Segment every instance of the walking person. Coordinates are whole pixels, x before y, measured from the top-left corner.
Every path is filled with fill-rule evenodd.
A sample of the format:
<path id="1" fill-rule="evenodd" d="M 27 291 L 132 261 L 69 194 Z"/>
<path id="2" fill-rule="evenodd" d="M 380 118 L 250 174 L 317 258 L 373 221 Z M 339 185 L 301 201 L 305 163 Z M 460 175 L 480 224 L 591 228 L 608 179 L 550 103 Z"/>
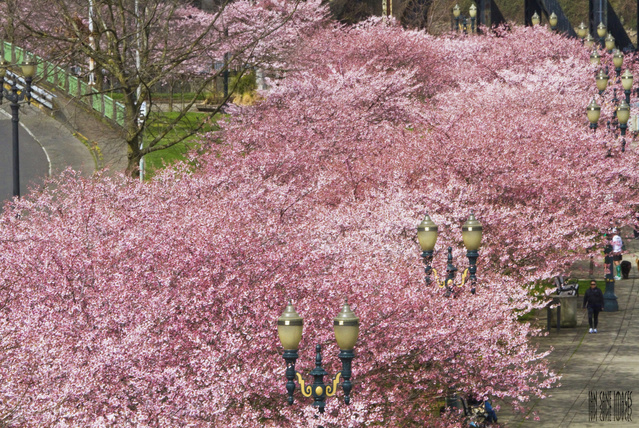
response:
<path id="1" fill-rule="evenodd" d="M 598 319 L 599 312 L 603 309 L 604 303 L 604 299 L 602 291 L 597 286 L 596 281 L 592 280 L 590 283 L 590 288 L 585 292 L 583 302 L 583 308 L 587 308 L 588 312 L 588 319 L 590 328 L 588 333 L 597 333 Z"/>
<path id="2" fill-rule="evenodd" d="M 614 273 L 614 280 L 622 280 L 621 266 L 623 247 L 623 241 L 616 228 L 612 229 L 613 236 L 611 242 L 612 243 L 613 261 L 615 270 Z"/>

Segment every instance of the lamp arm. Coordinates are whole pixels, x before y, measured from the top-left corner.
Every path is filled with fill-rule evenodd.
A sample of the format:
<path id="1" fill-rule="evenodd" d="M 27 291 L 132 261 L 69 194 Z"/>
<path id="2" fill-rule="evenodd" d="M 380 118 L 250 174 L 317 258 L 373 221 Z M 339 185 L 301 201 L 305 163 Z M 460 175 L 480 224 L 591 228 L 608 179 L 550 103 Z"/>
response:
<path id="1" fill-rule="evenodd" d="M 470 269 L 466 268 L 463 273 L 462 275 L 461 282 L 459 285 L 459 287 L 463 287 L 465 284 L 467 279 L 468 279 L 469 270 Z"/>
<path id="2" fill-rule="evenodd" d="M 437 270 L 434 268 L 432 268 L 432 271 L 435 277 L 435 282 L 440 288 L 444 288 L 445 284 L 442 282 L 440 282 Z"/>
<path id="3" fill-rule="evenodd" d="M 335 395 L 342 373 L 341 371 L 337 373 L 337 374 L 333 380 L 331 385 L 326 386 L 326 396 L 330 397 L 331 396 Z"/>
<path id="4" fill-rule="evenodd" d="M 300 389 L 304 397 L 311 397 L 312 393 L 312 389 L 310 385 L 305 385 L 305 382 L 299 372 L 296 372 L 297 380 L 300 386 Z"/>

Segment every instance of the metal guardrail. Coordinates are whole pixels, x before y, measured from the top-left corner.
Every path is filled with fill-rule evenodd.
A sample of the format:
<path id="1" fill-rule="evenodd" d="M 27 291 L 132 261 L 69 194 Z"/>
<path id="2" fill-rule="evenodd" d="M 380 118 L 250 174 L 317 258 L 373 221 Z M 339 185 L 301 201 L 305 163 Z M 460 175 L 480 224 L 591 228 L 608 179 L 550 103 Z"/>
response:
<path id="1" fill-rule="evenodd" d="M 53 101 L 56 96 L 45 90 L 41 88 L 36 85 L 31 85 L 31 96 L 35 101 L 44 106 L 52 110 L 53 108 Z M 20 76 L 8 70 L 5 79 L 5 83 L 11 86 L 14 82 L 14 78 L 17 79 L 16 86 L 20 91 L 23 91 L 26 84 L 25 80 Z"/>
<path id="2" fill-rule="evenodd" d="M 106 95 L 98 92 L 90 85 L 77 76 L 60 67 L 49 62 L 42 58 L 6 41 L 1 42 L 4 59 L 12 63 L 22 63 L 26 56 L 35 60 L 37 64 L 37 76 L 52 86 L 55 90 L 59 90 L 85 104 L 101 115 L 111 120 L 120 126 L 124 126 L 125 120 L 125 105 Z M 52 108 L 54 95 L 38 86 L 38 96 L 45 101 L 48 108 Z M 19 75 L 17 80 L 24 82 Z"/>

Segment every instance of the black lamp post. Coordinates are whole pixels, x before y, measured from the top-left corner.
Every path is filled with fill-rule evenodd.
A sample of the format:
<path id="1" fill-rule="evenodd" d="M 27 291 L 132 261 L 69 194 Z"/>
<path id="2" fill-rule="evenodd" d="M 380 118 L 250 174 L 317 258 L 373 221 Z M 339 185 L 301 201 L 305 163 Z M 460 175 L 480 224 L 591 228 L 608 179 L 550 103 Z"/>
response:
<path id="1" fill-rule="evenodd" d="M 624 92 L 626 97 L 626 103 L 630 104 L 630 96 L 632 88 L 633 82 L 633 76 L 629 69 L 626 69 L 621 78 L 622 87 L 624 88 Z"/>
<path id="2" fill-rule="evenodd" d="M 470 6 L 469 10 L 469 14 L 471 21 L 471 33 L 474 33 L 475 31 L 475 23 L 477 11 L 477 8 L 475 4 L 474 3 Z"/>
<path id="3" fill-rule="evenodd" d="M 601 111 L 600 106 L 595 102 L 594 97 L 591 102 L 587 107 L 587 116 L 590 123 L 590 127 L 594 132 L 597 129 Z"/>
<path id="4" fill-rule="evenodd" d="M 469 262 L 469 268 L 464 270 L 460 284 L 455 284 L 455 276 L 458 269 L 453 265 L 452 248 L 448 246 L 448 262 L 446 270 L 447 274 L 445 281 L 439 281 L 438 273 L 431 265 L 433 257 L 433 252 L 438 234 L 438 227 L 427 214 L 418 227 L 418 239 L 422 251 L 422 255 L 425 265 L 425 281 L 427 285 L 432 284 L 431 273 L 435 274 L 435 282 L 442 288 L 447 287 L 446 295 L 449 296 L 454 292 L 454 286 L 463 287 L 469 278 L 471 282 L 471 293 L 474 294 L 476 290 L 475 286 L 476 282 L 476 263 L 478 256 L 478 250 L 481 244 L 483 228 L 480 222 L 475 217 L 473 212 L 470 217 L 462 227 L 462 237 L 467 251 L 467 255 Z"/>
<path id="5" fill-rule="evenodd" d="M 318 408 L 320 414 L 324 412 L 326 398 L 335 395 L 341 377 L 343 379 L 342 386 L 345 404 L 350 404 L 350 393 L 352 389 L 351 376 L 351 363 L 355 355 L 353 350 L 359 334 L 359 319 L 353 312 L 345 300 L 340 312 L 334 320 L 334 332 L 340 351 L 338 355 L 342 363 L 342 369 L 327 386 L 323 379 L 328 373 L 322 368 L 321 345 L 316 344 L 316 366 L 309 374 L 314 377 L 313 385 L 306 385 L 300 373 L 296 371 L 295 366 L 298 356 L 299 343 L 302 337 L 303 321 L 290 301 L 277 322 L 279 339 L 284 349 L 283 357 L 287 364 L 286 375 L 287 380 L 286 385 L 289 406 L 294 403 L 295 378 L 299 384 L 302 396 L 314 398 L 313 406 Z"/>
<path id="6" fill-rule="evenodd" d="M 459 27 L 460 15 L 461 11 L 458 4 L 456 4 L 453 8 L 453 15 L 455 22 L 455 27 L 457 32 L 459 32 Z"/>
<path id="7" fill-rule="evenodd" d="M 18 132 L 19 130 L 19 102 L 25 99 L 30 102 L 31 96 L 31 85 L 36 69 L 36 64 L 30 60 L 25 61 L 22 65 L 22 69 L 26 84 L 24 91 L 18 93 L 17 82 L 17 76 L 13 75 L 11 90 L 4 88 L 6 71 L 9 66 L 8 62 L 3 59 L 0 63 L 0 86 L 2 90 L 0 92 L 0 105 L 5 97 L 10 103 L 12 114 L 12 149 L 13 155 L 12 159 L 13 167 L 13 196 L 20 197 L 20 183 L 19 140 Z"/>

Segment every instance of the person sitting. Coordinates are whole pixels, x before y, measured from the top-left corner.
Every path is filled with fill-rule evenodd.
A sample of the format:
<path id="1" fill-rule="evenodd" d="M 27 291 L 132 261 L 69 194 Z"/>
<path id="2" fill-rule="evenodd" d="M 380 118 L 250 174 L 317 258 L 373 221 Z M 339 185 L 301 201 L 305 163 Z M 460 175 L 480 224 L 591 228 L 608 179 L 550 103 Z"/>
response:
<path id="1" fill-rule="evenodd" d="M 487 422 L 492 423 L 497 423 L 497 417 L 496 413 L 489 400 L 485 400 L 484 404 L 487 416 L 486 418 Z"/>

